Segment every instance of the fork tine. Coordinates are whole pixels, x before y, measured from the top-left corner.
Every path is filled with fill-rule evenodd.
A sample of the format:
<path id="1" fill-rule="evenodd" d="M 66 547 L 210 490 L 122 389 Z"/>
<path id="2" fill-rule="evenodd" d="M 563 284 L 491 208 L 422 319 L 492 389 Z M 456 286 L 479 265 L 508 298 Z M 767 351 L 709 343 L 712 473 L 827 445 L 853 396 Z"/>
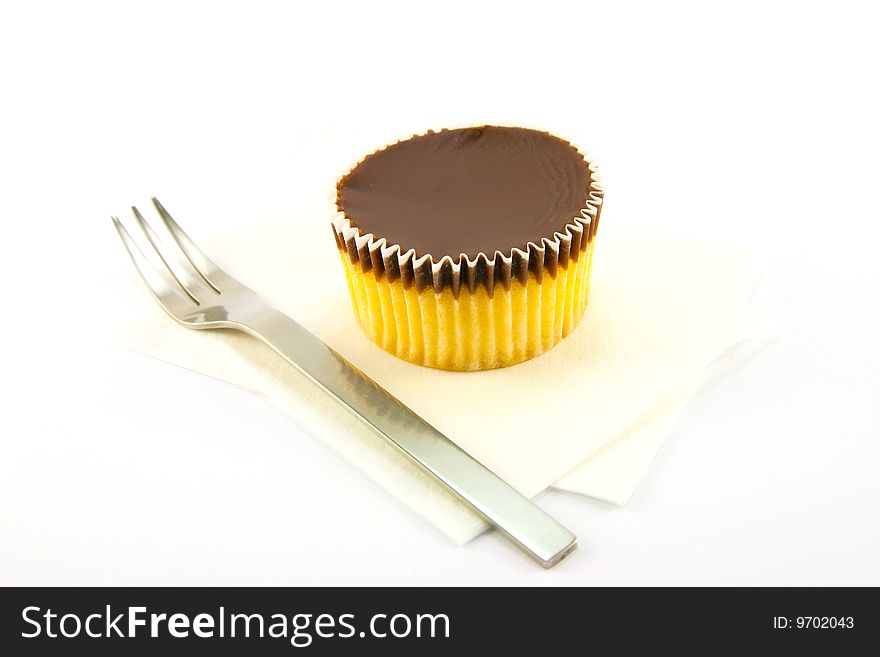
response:
<path id="1" fill-rule="evenodd" d="M 222 271 L 199 249 L 172 217 L 155 196 L 151 199 L 157 211 L 171 234 L 184 254 L 204 281 L 219 293 L 219 288 L 210 280 L 209 275 Z"/>
<path id="2" fill-rule="evenodd" d="M 166 311 L 173 315 L 177 315 L 187 311 L 192 304 L 179 295 L 166 281 L 164 277 L 152 266 L 130 234 L 117 217 L 113 216 L 112 219 L 115 227 L 135 267 L 142 279 Z"/>
<path id="3" fill-rule="evenodd" d="M 137 221 L 162 263 L 179 286 L 194 302 L 199 303 L 196 293 L 203 286 L 196 282 L 178 263 L 175 258 L 171 256 L 151 226 L 136 207 L 132 205 L 131 209 Z"/>

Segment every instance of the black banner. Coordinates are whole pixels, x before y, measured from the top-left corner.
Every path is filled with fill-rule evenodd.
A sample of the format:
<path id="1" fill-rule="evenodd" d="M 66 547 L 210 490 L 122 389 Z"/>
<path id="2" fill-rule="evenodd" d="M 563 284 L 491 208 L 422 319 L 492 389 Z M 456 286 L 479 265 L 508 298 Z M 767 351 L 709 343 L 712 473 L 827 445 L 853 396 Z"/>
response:
<path id="1" fill-rule="evenodd" d="M 522 654 L 545 654 L 555 650 L 585 652 L 607 645 L 624 654 L 652 647 L 665 650 L 695 648 L 712 655 L 720 649 L 826 650 L 837 655 L 876 643 L 880 608 L 875 592 L 870 589 L 517 589 L 212 588 L 194 589 L 154 588 L 15 588 L 0 590 L 0 655 L 66 654 L 73 650 L 91 655 L 294 654 L 341 654 L 378 650 L 386 654 L 447 654 L 453 650 L 489 646 Z"/>

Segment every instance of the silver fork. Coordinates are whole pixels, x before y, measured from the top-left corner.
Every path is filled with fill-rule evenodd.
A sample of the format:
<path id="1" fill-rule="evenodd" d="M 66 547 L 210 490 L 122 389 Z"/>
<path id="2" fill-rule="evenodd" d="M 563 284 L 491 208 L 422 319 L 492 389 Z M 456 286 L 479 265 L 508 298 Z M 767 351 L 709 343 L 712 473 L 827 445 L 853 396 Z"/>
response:
<path id="1" fill-rule="evenodd" d="M 191 329 L 235 328 L 260 339 L 382 437 L 394 445 L 545 568 L 550 568 L 576 548 L 576 537 L 537 506 L 472 457 L 294 320 L 268 305 L 256 293 L 228 275 L 207 257 L 184 232 L 157 199 L 152 198 L 155 209 L 176 244 L 170 247 L 164 243 L 136 207 L 132 207 L 136 222 L 155 252 L 153 265 L 117 217 L 113 217 L 114 224 L 138 272 L 163 309 L 176 321 Z"/>

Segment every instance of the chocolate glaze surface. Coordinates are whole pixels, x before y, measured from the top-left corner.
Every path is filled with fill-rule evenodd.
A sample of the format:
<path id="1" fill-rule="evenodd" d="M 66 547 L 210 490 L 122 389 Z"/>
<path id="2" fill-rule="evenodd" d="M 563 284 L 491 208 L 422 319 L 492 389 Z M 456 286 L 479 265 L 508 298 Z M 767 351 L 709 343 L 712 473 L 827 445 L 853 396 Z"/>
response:
<path id="1" fill-rule="evenodd" d="M 429 253 L 436 261 L 447 255 L 458 261 L 460 253 L 474 258 L 481 252 L 491 257 L 497 250 L 509 255 L 513 248 L 526 249 L 528 242 L 541 243 L 541 239 L 562 231 L 585 207 L 591 186 L 591 173 L 585 160 L 571 144 L 544 132 L 521 128 L 486 126 L 427 133 L 398 143 L 367 157 L 337 184 L 337 206 L 359 230 L 400 245 L 403 252 L 414 248 L 418 257 Z"/>

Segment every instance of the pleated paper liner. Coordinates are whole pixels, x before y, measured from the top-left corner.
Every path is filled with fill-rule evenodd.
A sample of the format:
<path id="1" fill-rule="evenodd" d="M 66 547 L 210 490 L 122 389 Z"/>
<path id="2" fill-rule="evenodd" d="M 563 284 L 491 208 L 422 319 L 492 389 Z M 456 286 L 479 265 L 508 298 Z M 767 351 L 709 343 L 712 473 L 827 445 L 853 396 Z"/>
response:
<path id="1" fill-rule="evenodd" d="M 472 259 L 462 253 L 456 260 L 449 255 L 436 260 L 430 253 L 418 257 L 414 249 L 406 250 L 370 233 L 364 233 L 339 211 L 332 223 L 354 310 L 364 332 L 379 346 L 398 357 L 420 365 L 449 370 L 483 370 L 512 365 L 540 355 L 555 346 L 578 325 L 586 310 L 589 294 L 591 263 L 604 192 L 597 180 L 596 166 L 588 161 L 592 179 L 583 210 L 559 232 L 506 254 L 497 250 L 491 257 L 482 252 Z"/>

